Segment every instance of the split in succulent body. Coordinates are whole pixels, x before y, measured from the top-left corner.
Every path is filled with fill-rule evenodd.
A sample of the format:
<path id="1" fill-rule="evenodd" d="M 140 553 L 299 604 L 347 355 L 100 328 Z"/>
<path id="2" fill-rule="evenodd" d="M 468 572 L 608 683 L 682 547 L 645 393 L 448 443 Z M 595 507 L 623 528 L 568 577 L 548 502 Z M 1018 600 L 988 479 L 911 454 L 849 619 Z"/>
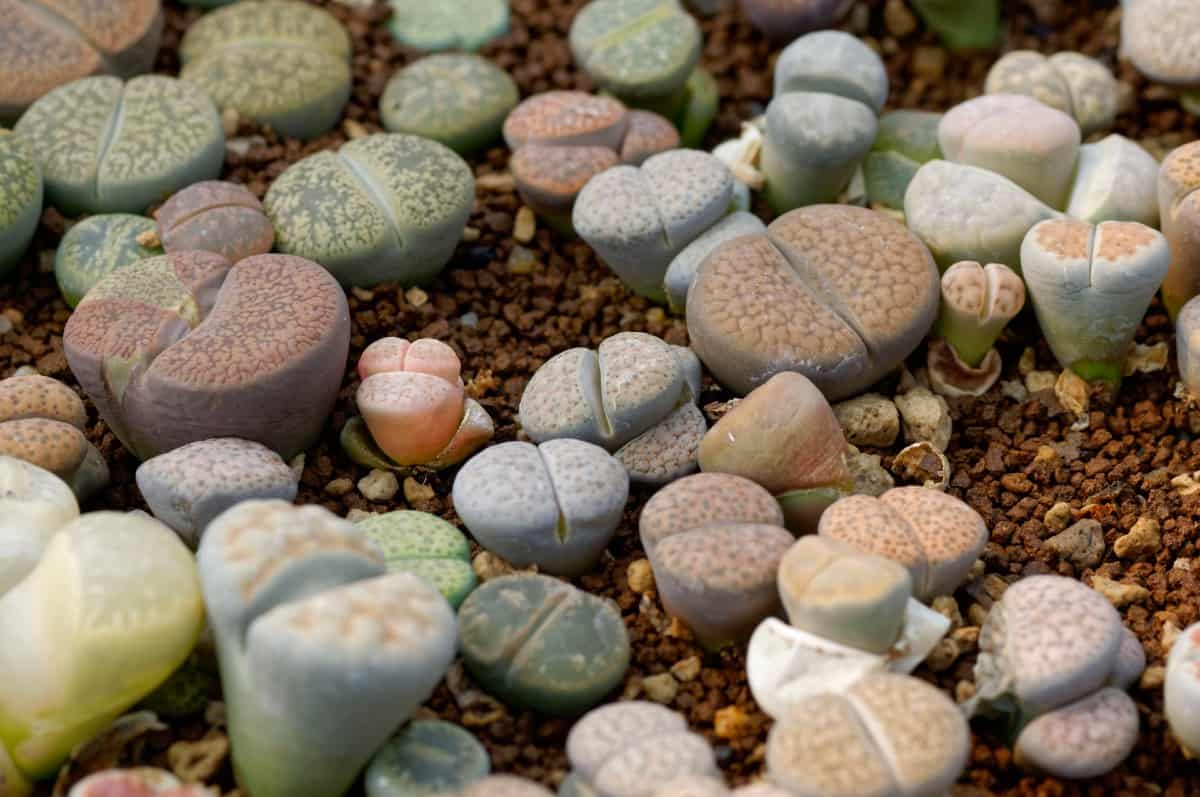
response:
<path id="1" fill-rule="evenodd" d="M 393 13 L 387 26 L 398 41 L 408 46 L 427 51 L 453 50 L 476 51 L 508 30 L 510 14 L 508 0 L 447 0 L 443 2 L 429 2 L 425 0 L 387 0 Z"/>
<path id="2" fill-rule="evenodd" d="M 238 184 L 213 180 L 195 183 L 170 197 L 155 213 L 157 232 L 162 247 L 167 253 L 188 250 L 200 250 L 214 252 L 234 262 L 251 256 L 270 252 L 274 239 L 274 229 L 264 213 L 261 202 L 246 188 Z"/>
<path id="3" fill-rule="evenodd" d="M 1019 313 L 1025 302 L 1025 284 L 1018 275 L 1002 264 L 990 263 L 985 267 L 974 261 L 962 261 L 951 266 L 941 276 L 942 301 L 934 329 L 939 338 L 929 345 L 927 362 L 931 383 L 940 392 L 953 395 L 980 395 L 988 390 L 1000 376 L 1001 358 L 993 345 L 1007 323 Z"/>
<path id="4" fill-rule="evenodd" d="M 1084 137 L 1111 127 L 1117 114 L 1117 83 L 1108 68 L 1096 60 L 1077 52 L 1066 51 L 1047 56 L 1032 50 L 1018 50 L 1007 53 L 994 63 L 986 76 L 985 91 L 989 94 L 1024 94 L 1073 117 L 1079 125 Z"/>
<path id="5" fill-rule="evenodd" d="M 69 229 L 63 237 L 55 254 L 55 277 L 64 299 L 70 307 L 75 308 L 91 288 L 110 273 L 145 259 L 163 254 L 160 241 L 156 241 L 155 224 L 152 219 L 132 214 L 95 214 L 81 220 Z"/>
<path id="6" fill-rule="evenodd" d="M 359 522 L 360 526 L 383 553 L 389 572 L 413 572 L 433 584 L 456 609 L 476 586 L 477 580 L 470 563 L 470 546 L 465 536 L 453 525 L 432 514 L 408 510 L 399 510 L 379 515 L 373 515 Z"/>

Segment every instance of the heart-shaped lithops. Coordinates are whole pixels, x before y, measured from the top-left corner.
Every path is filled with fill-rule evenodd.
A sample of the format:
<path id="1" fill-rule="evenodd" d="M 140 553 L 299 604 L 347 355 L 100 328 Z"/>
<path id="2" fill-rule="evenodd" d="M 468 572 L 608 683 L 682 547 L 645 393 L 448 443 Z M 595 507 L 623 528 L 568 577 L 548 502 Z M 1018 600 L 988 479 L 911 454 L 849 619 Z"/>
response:
<path id="1" fill-rule="evenodd" d="M 455 618 L 449 604 L 430 584 L 411 573 L 385 573 L 384 557 L 360 528 L 317 506 L 296 507 L 278 500 L 244 502 L 218 516 L 205 533 L 197 556 L 205 598 L 216 637 L 235 768 L 247 791 L 265 797 L 305 794 L 317 797 L 344 795 L 368 759 L 432 692 L 455 653 Z"/>
<path id="2" fill-rule="evenodd" d="M 51 537 L 80 515 L 77 500 L 67 484 L 51 472 L 18 458 L 0 455 L 0 596 L 18 583 L 35 567 Z"/>
<path id="3" fill-rule="evenodd" d="M 18 138 L 7 132 L 0 132 L 0 172 L 6 176 L 0 187 L 0 276 L 6 275 L 22 257 L 31 240 L 40 216 L 43 197 L 43 182 L 40 168 Z"/>
<path id="4" fill-rule="evenodd" d="M 85 218 L 71 227 L 63 237 L 55 254 L 55 278 L 68 306 L 75 307 L 95 284 L 112 272 L 141 260 L 163 254 L 152 219 L 132 214 L 100 214 Z"/>
<path id="5" fill-rule="evenodd" d="M 830 94 L 857 101 L 865 105 L 876 115 L 881 111 L 886 101 L 889 87 L 886 69 L 880 56 L 858 38 L 842 31 L 820 31 L 797 38 L 781 52 L 775 67 L 774 80 L 774 93 L 777 97 L 790 92 L 806 92 Z"/>
<path id="6" fill-rule="evenodd" d="M 1101 379 L 1118 384 L 1122 376 L 1125 360 L 1148 305 L 1169 271 L 1171 255 L 1166 238 L 1158 231 L 1136 222 L 1104 222 L 1096 226 L 1080 221 L 1067 219 L 1042 222 L 1030 230 L 1021 247 L 1022 270 L 1036 314 L 1049 346 L 1063 368 L 1070 368 L 1086 379 Z"/>
<path id="7" fill-rule="evenodd" d="M 370 516 L 358 524 L 383 553 L 389 572 L 413 572 L 433 584 L 456 609 L 476 585 L 476 578 L 470 563 L 470 546 L 465 536 L 453 525 L 432 514 L 408 510 L 402 510 Z"/>
<path id="8" fill-rule="evenodd" d="M 145 75 L 125 82 L 115 77 L 90 77 L 59 87 L 42 97 L 22 115 L 14 130 L 38 164 L 45 180 L 46 201 L 66 214 L 144 211 L 148 206 L 190 183 L 217 177 L 224 159 L 224 135 L 217 109 L 200 88 L 189 82 L 159 75 Z"/>
<path id="9" fill-rule="evenodd" d="M 831 401 L 860 392 L 899 365 L 918 345 L 933 323 L 938 303 L 937 269 L 924 244 L 901 224 L 880 213 L 852 206 L 819 205 L 794 210 L 774 220 L 764 235 L 739 237 L 717 248 L 703 263 L 688 295 L 687 324 L 693 350 L 723 384 L 743 396 L 781 371 L 797 371 L 810 378 Z"/>
<path id="10" fill-rule="evenodd" d="M 1117 112 L 1118 101 L 1116 81 L 1107 67 L 1094 59 L 1077 52 L 1060 52 L 1048 57 L 1032 49 L 1008 52 L 994 63 L 987 75 L 985 89 L 988 94 L 1018 94 L 1030 96 L 1048 106 L 1072 116 L 1079 125 L 1084 137 L 1112 126 Z"/>
<path id="11" fill-rule="evenodd" d="M 360 379 L 365 380 L 374 374 L 405 371 L 430 375 L 454 384 L 461 384 L 461 362 L 452 347 L 441 341 L 431 338 L 424 338 L 413 341 L 396 337 L 385 337 L 370 343 L 360 356 L 357 369 Z"/>
<path id="12" fill-rule="evenodd" d="M 580 193 L 572 214 L 573 227 L 611 269 L 634 291 L 657 301 L 664 301 L 663 280 L 670 262 L 686 246 L 726 214 L 733 198 L 733 176 L 725 164 L 710 154 L 694 150 L 676 150 L 658 154 L 646 160 L 641 167 L 615 166 L 589 180 Z"/>
<path id="13" fill-rule="evenodd" d="M 1132 699 L 1121 689 L 1108 687 L 1082 699 L 1036 718 L 1022 729 L 1015 744 L 1015 757 L 1017 762 L 1059 778 L 1082 779 L 1098 777 L 1112 770 L 1128 757 L 1137 740 L 1139 727 L 1138 710 Z"/>
<path id="14" fill-rule="evenodd" d="M 1200 24 L 1200 8 L 1187 0 L 1139 0 L 1129 3 L 1121 24 L 1121 50 L 1141 72 L 1154 81 L 1193 90 L 1200 85 L 1200 40 L 1197 36 Z"/>
<path id="15" fill-rule="evenodd" d="M 333 14 L 303 2 L 274 2 L 235 4 L 206 15 L 189 27 L 178 49 L 183 66 L 180 77 L 201 87 L 221 109 L 234 109 L 242 116 L 267 125 L 283 135 L 306 139 L 316 137 L 336 125 L 350 93 L 352 48 L 349 35 Z"/>
<path id="16" fill-rule="evenodd" d="M 195 564 L 189 551 L 169 528 L 141 513 L 93 512 L 74 520 L 54 534 L 35 568 L 0 599 L 0 639 L 22 641 L 4 645 L 0 658 L 0 722 L 4 729 L 2 742 L 18 769 L 35 780 L 53 774 L 76 746 L 94 736 L 168 677 L 187 657 L 203 627 L 204 611 Z M 36 622 L 37 633 L 31 633 L 32 618 L 53 616 L 54 622 Z"/>
<path id="17" fill-rule="evenodd" d="M 735 211 L 720 220 L 685 247 L 671 260 L 664 277 L 664 289 L 670 309 L 677 313 L 684 313 L 688 291 L 701 265 L 714 250 L 725 242 L 744 235 L 761 234 L 765 232 L 766 227 L 758 217 L 746 211 Z"/>
<path id="18" fill-rule="evenodd" d="M 106 3 L 0 0 L 0 15 L 5 21 L 0 37 L 0 123 L 12 122 L 34 101 L 63 84 L 101 72 L 127 77 L 151 70 L 157 53 L 164 21 L 160 0 L 118 0 Z"/>
<path id="19" fill-rule="evenodd" d="M 918 679 L 901 675 L 871 674 L 858 681 L 847 692 L 816 695 L 798 703 L 792 712 L 775 725 L 768 737 L 766 756 L 770 778 L 793 794 L 829 797 L 913 797 L 940 794 L 947 790 L 965 768 L 970 748 L 970 729 L 958 708 L 943 692 Z"/>
<path id="20" fill-rule="evenodd" d="M 479 544 L 517 566 L 536 564 L 541 570 L 558 575 L 578 575 L 591 569 L 614 534 L 628 497 L 629 479 L 623 466 L 602 448 L 578 439 L 550 440 L 537 446 L 522 442 L 508 442 L 485 450 L 465 464 L 456 477 L 452 488 L 455 509 Z"/>
<path id="21" fill-rule="evenodd" d="M 1200 185 L 1200 142 L 1192 142 L 1172 150 L 1162 162 L 1159 173 L 1157 186 L 1161 228 L 1170 245 L 1171 261 L 1168 274 L 1162 285 L 1162 297 L 1164 305 L 1172 318 L 1177 318 L 1183 305 L 1200 292 L 1200 243 L 1200 197 L 1196 190 Z"/>
<path id="22" fill-rule="evenodd" d="M 147 460 L 135 471 L 138 487 L 154 515 L 175 530 L 193 547 L 197 545 L 204 530 L 213 519 L 227 509 L 246 500 L 275 498 L 290 502 L 296 498 L 297 477 L 278 454 L 260 443 L 234 438 L 221 438 L 194 442 Z"/>
<path id="23" fill-rule="evenodd" d="M 510 12 L 508 0 L 448 0 L 431 4 L 425 0 L 387 0 L 392 12 L 387 27 L 398 41 L 408 46 L 427 51 L 450 50 L 475 51 L 508 30 Z"/>
<path id="24" fill-rule="evenodd" d="M 164 251 L 201 250 L 215 252 L 234 262 L 250 256 L 270 252 L 274 239 L 274 230 L 258 198 L 242 185 L 218 181 L 203 181 L 189 186 L 171 197 L 155 213 L 158 236 Z"/>
<path id="25" fill-rule="evenodd" d="M 409 284 L 430 279 L 444 267 L 460 238 L 474 199 L 474 180 L 471 170 L 458 154 L 434 141 L 405 134 L 375 134 L 348 142 L 337 151 L 321 151 L 293 164 L 271 184 L 263 203 L 276 231 L 276 246 L 279 251 L 319 261 L 345 285 L 368 286 L 387 280 Z"/>
<path id="26" fill-rule="evenodd" d="M 522 574 L 491 579 L 470 594 L 459 610 L 459 642 L 466 668 L 485 689 L 515 708 L 526 708 L 554 716 L 577 715 L 597 704 L 622 681 L 630 661 L 629 636 L 616 605 L 549 576 Z"/>
<path id="27" fill-rule="evenodd" d="M 185 784 L 174 775 L 164 770 L 144 767 L 128 769 L 108 769 L 89 775 L 76 783 L 67 794 L 67 797 L 208 797 L 210 793 L 208 789 L 198 784 Z"/>
<path id="28" fill-rule="evenodd" d="M 1157 184 L 1160 166 L 1157 161 L 1137 143 L 1117 134 L 1111 134 L 1096 143 L 1083 145 L 1080 149 L 1078 165 L 1067 207 L 1068 216 L 1092 223 L 1107 221 L 1134 221 L 1156 227 L 1159 222 Z"/>
<path id="29" fill-rule="evenodd" d="M 834 26 L 853 4 L 847 0 L 740 0 L 739 4 L 746 17 L 762 32 L 776 42 L 788 42 L 807 32 Z"/>
<path id="30" fill-rule="evenodd" d="M 468 731 L 452 723 L 438 720 L 417 720 L 409 724 L 374 755 L 364 774 L 364 784 L 367 797 L 410 797 L 450 793 L 486 778 L 492 767 L 487 749 Z"/>
<path id="31" fill-rule="evenodd" d="M 906 190 L 921 165 L 942 156 L 937 139 L 937 131 L 942 115 L 934 112 L 910 110 L 895 110 L 884 114 L 879 120 L 877 137 L 863 163 L 863 175 L 870 200 L 898 210 L 903 209 Z"/>
<path id="32" fill-rule="evenodd" d="M 1200 624 L 1193 624 L 1184 630 L 1171 647 L 1166 666 L 1164 693 L 1165 714 L 1172 734 L 1182 747 L 1193 755 L 1200 750 L 1200 713 L 1195 710 L 1200 701 Z"/>
<path id="33" fill-rule="evenodd" d="M 1025 285 L 1020 276 L 1002 264 L 990 263 L 985 266 L 973 261 L 961 261 L 943 272 L 941 283 L 942 300 L 934 330 L 940 339 L 930 343 L 927 360 L 931 384 L 936 391 L 944 395 L 981 395 L 989 389 L 1000 375 L 1001 359 L 993 345 L 1007 323 L 1019 313 L 1025 303 Z"/>

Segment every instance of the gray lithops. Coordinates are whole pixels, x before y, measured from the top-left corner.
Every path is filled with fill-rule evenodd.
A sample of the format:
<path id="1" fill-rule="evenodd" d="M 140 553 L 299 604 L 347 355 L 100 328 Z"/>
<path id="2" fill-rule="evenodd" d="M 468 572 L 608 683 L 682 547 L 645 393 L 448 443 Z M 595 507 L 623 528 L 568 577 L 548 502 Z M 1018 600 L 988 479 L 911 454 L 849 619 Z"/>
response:
<path id="1" fill-rule="evenodd" d="M 790 92 L 810 92 L 832 94 L 863 103 L 875 114 L 879 114 L 885 104 L 889 89 L 887 71 L 880 57 L 857 37 L 841 31 L 820 31 L 797 38 L 781 52 L 775 66 L 774 81 L 774 94 L 778 96 Z"/>
<path id="2" fill-rule="evenodd" d="M 1164 688 L 1164 702 L 1165 714 L 1172 734 L 1183 748 L 1193 754 L 1200 750 L 1200 711 L 1196 710 L 1200 702 L 1200 624 L 1193 624 L 1186 628 L 1173 644 L 1167 659 Z"/>
<path id="3" fill-rule="evenodd" d="M 17 138 L 3 131 L 0 135 L 0 173 L 5 177 L 0 183 L 0 277 L 5 276 L 25 253 L 36 229 L 41 213 L 43 197 L 43 181 L 39 167 Z"/>
<path id="4" fill-rule="evenodd" d="M 721 244 L 740 236 L 765 232 L 766 227 L 758 217 L 751 213 L 743 211 L 735 211 L 719 221 L 685 247 L 671 260 L 664 278 L 664 288 L 669 306 L 673 311 L 681 313 L 685 310 L 688 291 L 702 263 Z"/>
<path id="5" fill-rule="evenodd" d="M 1133 221 L 1156 227 L 1159 221 L 1157 187 L 1159 163 L 1137 143 L 1117 134 L 1110 134 L 1100 141 L 1092 144 L 1085 144 L 1080 148 L 1078 164 L 1066 210 L 1069 216 L 1095 224 L 1104 221 Z"/>
<path id="6" fill-rule="evenodd" d="M 55 254 L 55 279 L 68 306 L 75 307 L 95 284 L 112 272 L 147 258 L 162 254 L 162 249 L 154 240 L 155 222 L 149 218 L 131 214 L 101 214 L 87 217 L 71 227 L 63 237 Z"/>
<path id="7" fill-rule="evenodd" d="M 941 691 L 918 679 L 901 675 L 871 674 L 858 681 L 847 692 L 816 695 L 799 702 L 790 714 L 774 726 L 768 737 L 766 759 L 770 779 L 796 797 L 932 797 L 945 793 L 964 770 L 970 750 L 970 732 L 958 707 Z"/>
<path id="8" fill-rule="evenodd" d="M 1138 710 L 1132 699 L 1122 689 L 1107 687 L 1078 701 L 1033 719 L 1019 734 L 1014 749 L 1016 762 L 1061 778 L 1078 779 L 1098 777 L 1112 770 L 1129 756 L 1137 740 L 1139 728 Z"/>
<path id="9" fill-rule="evenodd" d="M 242 185 L 219 181 L 204 181 L 191 185 L 169 198 L 154 214 L 159 239 L 165 252 L 200 250 L 214 252 L 234 262 L 255 255 L 270 252 L 274 239 L 274 231 L 257 197 Z"/>
<path id="10" fill-rule="evenodd" d="M 596 705 L 622 681 L 630 661 L 630 644 L 627 630 L 615 605 L 554 578 L 532 574 L 519 574 L 491 579 L 474 591 L 461 606 L 458 617 L 460 647 L 467 670 L 489 692 L 515 708 L 530 709 L 553 716 L 574 716 Z"/>
<path id="11" fill-rule="evenodd" d="M 590 179 L 575 201 L 572 219 L 575 230 L 632 290 L 657 301 L 664 300 L 663 280 L 671 260 L 686 246 L 725 215 L 732 203 L 734 178 L 726 165 L 708 153 L 692 150 L 676 150 L 652 156 L 639 167 L 615 166 Z"/>
<path id="12" fill-rule="evenodd" d="M 277 250 L 315 260 L 327 268 L 345 285 L 368 286 L 387 280 L 409 284 L 430 279 L 444 267 L 459 240 L 474 199 L 474 180 L 470 168 L 455 152 L 437 142 L 404 134 L 377 134 L 345 143 L 338 152 L 321 151 L 292 165 L 274 181 L 263 202 L 275 229 Z"/>
<path id="13" fill-rule="evenodd" d="M 456 511 L 481 545 L 515 565 L 537 564 L 540 569 L 554 574 L 578 575 L 592 568 L 616 531 L 628 496 L 629 480 L 623 465 L 600 447 L 577 439 L 550 440 L 537 446 L 522 442 L 510 442 L 486 449 L 463 465 L 453 483 L 453 498 Z"/>
<path id="14" fill-rule="evenodd" d="M 910 110 L 894 110 L 880 117 L 876 139 L 863 163 L 863 175 L 870 200 L 895 209 L 903 209 L 906 189 L 921 165 L 942 156 L 937 137 L 937 130 L 942 115 L 934 112 Z"/>
<path id="15" fill-rule="evenodd" d="M 1170 268 L 1162 286 L 1162 301 L 1172 319 L 1177 319 L 1184 304 L 1200 292 L 1200 225 L 1200 177 L 1200 142 L 1191 142 L 1173 150 L 1162 162 L 1158 179 L 1158 198 L 1162 232 L 1168 240 L 1171 253 Z"/>
<path id="16" fill-rule="evenodd" d="M 416 720 L 409 724 L 374 755 L 364 774 L 366 797 L 432 797 L 473 784 L 487 777 L 490 771 L 490 760 L 486 749 L 470 732 L 455 724 L 438 720 Z"/>
<path id="17" fill-rule="evenodd" d="M 138 487 L 154 515 L 176 531 L 193 547 L 197 545 L 204 530 L 215 517 L 234 505 L 247 500 L 275 498 L 290 502 L 294 500 L 298 487 L 296 476 L 278 454 L 259 443 L 235 438 L 221 438 L 194 442 L 147 460 L 137 468 L 136 477 Z"/>
<path id="18" fill-rule="evenodd" d="M 283 135 L 307 139 L 324 133 L 336 124 L 350 94 L 352 46 L 349 35 L 335 17 L 324 10 L 305 3 L 272 1 L 259 3 L 237 3 L 206 15 L 189 27 L 178 49 L 183 66 L 181 77 L 201 87 L 221 109 L 234 109 L 242 116 L 270 126 Z"/>
<path id="19" fill-rule="evenodd" d="M 986 77 L 985 90 L 988 94 L 1024 94 L 1075 118 L 1085 136 L 1111 127 L 1117 113 L 1117 82 L 1107 67 L 1094 59 L 1077 52 L 1058 52 L 1048 57 L 1032 49 L 1007 52 L 993 64 Z"/>
<path id="20" fill-rule="evenodd" d="M 216 178 L 224 161 L 224 136 L 217 110 L 210 99 L 193 83 L 157 75 L 146 75 L 124 82 L 114 77 L 91 77 L 67 84 L 42 97 L 23 115 L 14 128 L 43 172 L 47 202 L 68 215 L 110 212 L 138 212 L 194 181 Z"/>
<path id="21" fill-rule="evenodd" d="M 476 578 L 470 562 L 470 545 L 465 536 L 452 524 L 432 514 L 408 510 L 400 510 L 371 516 L 358 522 L 360 526 L 384 554 L 389 571 L 415 573 L 433 584 L 456 609 L 476 585 Z"/>
<path id="22" fill-rule="evenodd" d="M 425 0 L 386 0 L 392 11 L 388 24 L 389 30 L 398 41 L 408 46 L 427 51 L 448 50 L 475 51 L 502 34 L 508 29 L 510 14 L 508 0 L 444 0 L 438 3 Z"/>

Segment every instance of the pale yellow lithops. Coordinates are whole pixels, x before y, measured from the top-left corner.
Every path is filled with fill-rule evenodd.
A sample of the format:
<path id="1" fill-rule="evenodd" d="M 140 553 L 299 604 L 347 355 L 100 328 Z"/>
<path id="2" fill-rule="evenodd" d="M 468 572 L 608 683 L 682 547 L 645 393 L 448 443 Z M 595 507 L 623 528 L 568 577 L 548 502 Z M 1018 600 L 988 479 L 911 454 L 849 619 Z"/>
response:
<path id="1" fill-rule="evenodd" d="M 68 485 L 52 473 L 21 459 L 0 455 L 0 596 L 18 583 L 35 567 L 51 537 L 80 514 L 77 502 Z"/>

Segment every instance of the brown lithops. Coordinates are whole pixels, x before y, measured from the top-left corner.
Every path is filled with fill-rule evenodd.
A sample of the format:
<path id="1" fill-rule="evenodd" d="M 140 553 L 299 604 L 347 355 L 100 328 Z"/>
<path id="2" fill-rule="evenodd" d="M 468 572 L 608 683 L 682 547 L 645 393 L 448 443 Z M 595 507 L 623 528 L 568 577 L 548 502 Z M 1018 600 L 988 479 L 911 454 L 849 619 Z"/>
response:
<path id="1" fill-rule="evenodd" d="M 1164 305 L 1173 319 L 1177 318 L 1181 308 L 1189 299 L 1200 293 L 1200 196 L 1196 189 L 1200 187 L 1200 141 L 1186 144 L 1172 151 L 1162 162 L 1158 178 L 1158 200 L 1162 231 L 1169 243 L 1171 258 L 1168 274 L 1162 285 L 1162 297 Z"/>
<path id="2" fill-rule="evenodd" d="M 250 256 L 270 252 L 274 239 L 274 229 L 257 197 L 244 187 L 234 183 L 211 180 L 195 183 L 173 195 L 155 214 L 158 236 L 165 251 L 203 250 L 217 253 L 234 262 Z"/>

